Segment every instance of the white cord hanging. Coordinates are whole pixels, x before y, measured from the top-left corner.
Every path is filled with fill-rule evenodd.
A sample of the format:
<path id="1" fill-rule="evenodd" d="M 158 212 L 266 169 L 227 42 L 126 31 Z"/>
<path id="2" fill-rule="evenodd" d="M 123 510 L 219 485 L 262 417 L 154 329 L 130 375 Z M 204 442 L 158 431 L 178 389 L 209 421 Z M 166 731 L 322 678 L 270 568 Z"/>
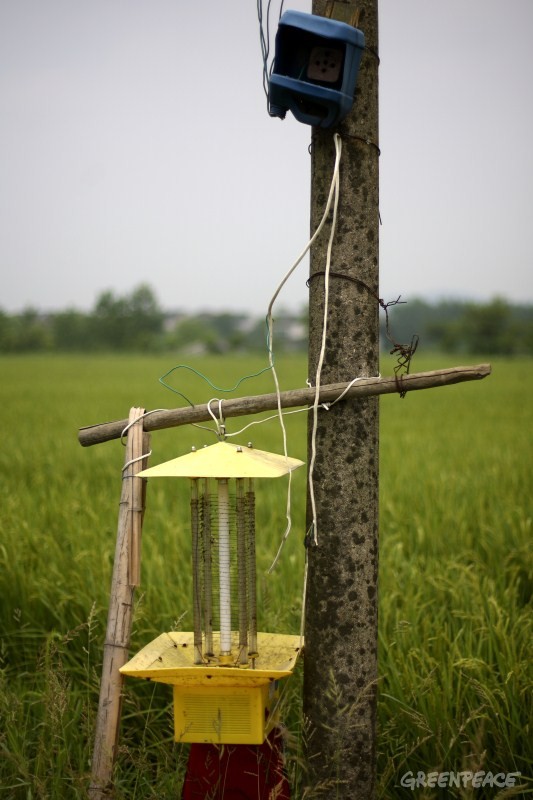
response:
<path id="1" fill-rule="evenodd" d="M 226 439 L 226 429 L 225 422 L 222 410 L 222 399 L 216 398 L 211 398 L 207 404 L 207 408 L 208 412 L 214 421 L 217 429 L 217 435 L 220 441 Z M 218 403 L 218 412 L 219 416 L 217 418 L 211 408 L 211 403 L 216 402 Z"/>
<path id="2" fill-rule="evenodd" d="M 327 250 L 324 282 L 325 284 L 323 325 L 321 346 L 315 379 L 315 397 L 313 407 L 313 423 L 311 437 L 311 456 L 309 468 L 309 489 L 312 517 L 311 531 L 313 542 L 316 546 L 318 542 L 317 517 L 313 478 L 316 456 L 316 438 L 318 423 L 318 413 L 321 382 L 321 374 L 325 356 L 329 307 L 329 276 L 331 264 L 331 256 L 336 227 L 340 185 L 339 180 L 339 169 L 337 168 L 334 173 L 330 195 L 333 190 L 334 196 L 333 217 Z M 337 132 L 334 136 L 336 152 L 336 164 L 340 162 L 342 151 L 342 139 Z"/>
<path id="3" fill-rule="evenodd" d="M 342 141 L 339 135 L 335 133 L 334 138 L 336 155 L 334 169 L 326 206 L 320 222 L 315 232 L 304 249 L 279 284 L 269 304 L 267 316 L 269 355 L 269 362 L 274 379 L 277 398 L 278 412 L 283 438 L 284 454 L 287 458 L 287 439 L 281 403 L 281 395 L 279 382 L 273 359 L 273 306 L 282 288 L 300 263 L 319 235 L 326 222 L 333 202 L 334 208 L 332 227 L 328 247 L 328 261 L 326 265 L 326 294 L 325 319 L 327 319 L 327 293 L 329 286 L 329 270 L 333 240 L 336 226 L 339 189 L 339 175 L 342 150 Z M 291 509 L 291 474 L 289 472 L 286 515 L 287 525 L 274 560 L 268 571 L 272 572 L 278 561 L 292 526 Z M 313 432 L 313 442 L 316 435 L 316 419 L 318 403 L 319 386 L 315 398 Z M 313 524 L 316 529 L 316 509 L 314 505 L 314 491 L 312 494 Z M 326 324 L 324 324 L 323 341 L 323 351 L 325 348 Z M 312 470 L 310 470 L 309 477 L 312 485 Z M 319 380 L 319 371 L 316 376 Z"/>

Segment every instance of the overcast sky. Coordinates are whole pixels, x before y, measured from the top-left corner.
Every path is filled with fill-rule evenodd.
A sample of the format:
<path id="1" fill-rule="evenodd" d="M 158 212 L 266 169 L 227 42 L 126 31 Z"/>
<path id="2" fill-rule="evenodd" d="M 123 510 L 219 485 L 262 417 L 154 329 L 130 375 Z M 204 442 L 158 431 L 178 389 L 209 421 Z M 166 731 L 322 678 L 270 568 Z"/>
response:
<path id="1" fill-rule="evenodd" d="M 251 0 L 205 0 L 201 4 L 179 0 L 0 0 L 0 309 L 12 312 L 29 306 L 50 310 L 72 307 L 89 310 L 103 290 L 125 295 L 144 281 L 151 285 L 164 309 L 224 309 L 264 313 L 275 288 L 305 244 L 309 235 L 310 129 L 288 115 L 284 123 L 266 114 L 256 3 Z M 462 298 L 486 300 L 498 295 L 517 302 L 533 302 L 533 0 L 380 0 L 380 209 L 380 293 L 383 298 Z M 301 265 L 278 300 L 279 306 L 299 309 L 307 300 L 307 265 Z M 310 11 L 310 3 L 294 0 L 284 7 Z M 273 2 L 272 38 L 276 31 L 279 5 Z"/>

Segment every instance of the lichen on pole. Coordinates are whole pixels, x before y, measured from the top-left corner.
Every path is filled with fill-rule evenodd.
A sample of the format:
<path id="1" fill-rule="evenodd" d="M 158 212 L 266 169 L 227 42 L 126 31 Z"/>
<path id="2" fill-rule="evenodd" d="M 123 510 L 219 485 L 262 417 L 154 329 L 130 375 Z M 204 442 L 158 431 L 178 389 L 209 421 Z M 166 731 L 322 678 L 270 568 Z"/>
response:
<path id="1" fill-rule="evenodd" d="M 317 544 L 308 536 L 308 576 L 305 629 L 304 690 L 304 715 L 306 722 L 308 781 L 316 796 L 372 800 L 375 796 L 376 774 L 377 592 L 378 542 L 378 398 L 368 397 L 337 404 L 320 416 L 316 431 L 313 476 Z M 350 380 L 355 376 L 369 377 L 379 375 L 378 262 L 378 111 L 377 0 L 329 3 L 315 0 L 312 12 L 348 22 L 357 18 L 366 40 L 353 109 L 336 131 L 342 138 L 338 215 L 331 256 L 331 269 L 336 274 L 330 278 L 325 356 L 321 374 L 323 384 Z M 324 311 L 324 269 L 329 233 L 325 231 L 311 252 L 310 282 L 309 377 L 315 376 L 322 343 Z M 335 156 L 333 131 L 312 130 L 311 231 L 318 225 L 326 202 Z M 308 503 L 308 526 L 313 518 Z"/>

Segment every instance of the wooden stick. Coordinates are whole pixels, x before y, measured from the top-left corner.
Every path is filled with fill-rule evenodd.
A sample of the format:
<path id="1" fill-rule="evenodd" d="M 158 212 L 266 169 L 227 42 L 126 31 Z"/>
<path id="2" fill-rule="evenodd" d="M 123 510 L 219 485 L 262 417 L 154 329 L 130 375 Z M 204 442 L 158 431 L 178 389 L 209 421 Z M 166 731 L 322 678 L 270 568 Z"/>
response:
<path id="1" fill-rule="evenodd" d="M 123 678 L 119 671 L 128 659 L 132 620 L 135 579 L 139 577 L 140 561 L 140 530 L 142 522 L 143 494 L 143 479 L 134 477 L 146 465 L 148 442 L 142 430 L 142 417 L 145 409 L 132 408 L 127 422 L 133 426 L 128 431 L 120 502 L 116 545 L 106 635 L 104 646 L 102 673 L 91 774 L 91 783 L 88 793 L 91 800 L 102 800 L 109 797 L 112 786 L 112 772 L 118 744 Z M 137 554 L 132 558 L 132 548 L 137 547 Z M 135 542 L 132 534 L 137 530 Z M 132 565 L 136 575 L 131 575 Z"/>
<path id="2" fill-rule="evenodd" d="M 135 587 L 139 586 L 141 582 L 140 572 L 142 525 L 144 514 L 146 491 L 146 481 L 135 477 L 135 473 L 145 467 L 134 463 L 127 468 L 127 475 L 131 483 L 131 522 L 130 531 L 131 535 L 129 551 L 129 580 L 130 586 Z M 142 422 L 131 427 L 128 435 L 133 438 L 132 447 L 134 452 L 145 453 L 149 450 L 149 434 L 143 433 Z M 142 459 L 144 465 L 147 459 Z M 125 480 L 126 475 L 122 475 Z"/>
<path id="3" fill-rule="evenodd" d="M 322 386 L 320 392 L 320 403 L 332 403 L 347 389 L 343 399 L 404 392 L 455 384 L 462 382 L 483 379 L 491 373 L 490 363 L 471 366 L 460 366 L 439 370 L 403 375 L 400 379 L 395 376 L 360 379 L 349 388 L 350 382 Z M 212 420 L 206 403 L 202 405 L 152 412 L 144 418 L 144 428 L 147 432 Z M 249 415 L 276 409 L 278 401 L 276 393 L 223 400 L 222 405 L 223 414 L 225 418 Z M 78 436 L 81 446 L 89 446 L 119 438 L 127 425 L 127 419 L 80 428 Z M 281 407 L 286 408 L 308 406 L 314 402 L 315 388 L 306 388 L 281 392 Z"/>

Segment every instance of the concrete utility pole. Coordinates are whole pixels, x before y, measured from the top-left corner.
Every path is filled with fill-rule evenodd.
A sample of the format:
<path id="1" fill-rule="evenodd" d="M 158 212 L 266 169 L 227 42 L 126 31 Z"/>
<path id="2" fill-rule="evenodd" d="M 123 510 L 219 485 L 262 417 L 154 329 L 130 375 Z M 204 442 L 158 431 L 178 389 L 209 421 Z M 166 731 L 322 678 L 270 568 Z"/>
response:
<path id="1" fill-rule="evenodd" d="M 370 397 L 340 403 L 319 415 L 313 485 L 316 503 L 318 545 L 308 544 L 309 568 L 307 590 L 304 671 L 304 715 L 307 723 L 309 782 L 313 797 L 339 797 L 354 800 L 371 800 L 375 797 L 376 769 L 377 595 L 378 553 L 378 398 Z M 356 24 L 365 34 L 366 46 L 359 72 L 354 108 L 336 131 L 342 136 L 338 220 L 332 252 L 326 351 L 321 383 L 348 381 L 358 376 L 375 376 L 379 373 L 378 268 L 378 45 L 377 0 L 313 1 L 313 13 Z M 315 376 L 321 347 L 324 307 L 324 273 L 329 232 L 325 229 L 312 250 L 310 287 L 309 380 Z M 335 160 L 333 131 L 313 129 L 312 146 L 311 232 L 316 229 L 325 207 Z"/>

